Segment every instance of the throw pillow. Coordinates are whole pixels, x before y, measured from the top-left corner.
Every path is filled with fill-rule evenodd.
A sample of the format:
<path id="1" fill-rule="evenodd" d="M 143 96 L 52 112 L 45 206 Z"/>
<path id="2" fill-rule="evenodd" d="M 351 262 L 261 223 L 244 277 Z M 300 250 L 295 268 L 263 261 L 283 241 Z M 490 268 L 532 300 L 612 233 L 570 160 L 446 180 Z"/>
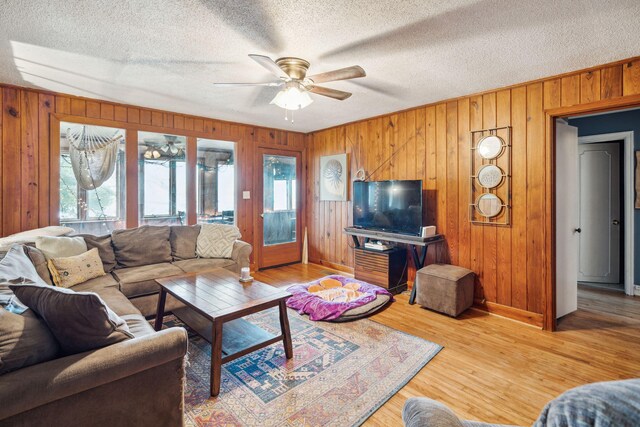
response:
<path id="1" fill-rule="evenodd" d="M 84 253 L 76 256 L 63 258 L 55 258 L 49 259 L 48 264 L 55 285 L 61 287 L 68 288 L 91 279 L 105 275 L 102 262 L 97 248 L 94 248 Z"/>
<path id="2" fill-rule="evenodd" d="M 112 233 L 112 241 L 114 250 L 119 268 L 133 267 L 144 265 L 167 262 L 171 262 L 170 227 L 166 226 L 142 226 L 137 228 L 125 230 L 117 230 Z"/>
<path id="3" fill-rule="evenodd" d="M 95 248 L 99 250 L 99 255 L 102 261 L 103 267 L 105 272 L 109 273 L 115 268 L 117 263 L 114 251 L 112 245 L 111 235 L 97 236 L 86 234 L 80 234 L 79 236 L 84 238 L 88 250 Z"/>
<path id="4" fill-rule="evenodd" d="M 25 367 L 53 359 L 57 356 L 59 349 L 58 343 L 45 324 L 30 310 L 20 315 L 12 313 L 0 307 L 0 358 L 2 362 L 0 366 L 0 374 L 2 374 Z"/>
<path id="5" fill-rule="evenodd" d="M 30 284 L 10 285 L 10 287 L 20 300 L 43 319 L 58 342 L 64 354 L 74 354 L 102 347 L 133 338 L 125 321 L 114 313 L 97 294 L 90 292 L 75 292 L 71 289 Z"/>
<path id="6" fill-rule="evenodd" d="M 232 251 L 235 241 L 241 237 L 239 229 L 235 226 L 220 224 L 202 224 L 200 232 L 197 239 L 197 255 L 206 258 L 231 258 Z"/>
<path id="7" fill-rule="evenodd" d="M 81 254 L 87 251 L 87 246 L 83 238 L 78 236 L 70 237 L 56 237 L 43 236 L 36 238 L 36 248 L 42 251 L 47 259 L 56 258 L 69 257 Z"/>
<path id="8" fill-rule="evenodd" d="M 23 247 L 20 245 L 14 245 L 11 248 L 0 262 L 0 281 L 4 282 L 13 281 L 30 281 L 34 283 L 46 286 L 48 284 L 43 281 L 30 259 L 25 253 Z M 4 287 L 0 284 L 0 288 Z"/>
<path id="9" fill-rule="evenodd" d="M 198 224 L 193 226 L 171 226 L 170 240 L 171 246 L 171 254 L 174 260 L 183 260 L 196 258 L 196 246 L 201 227 Z"/>
<path id="10" fill-rule="evenodd" d="M 23 248 L 25 252 L 34 266 L 38 274 L 47 285 L 53 286 L 52 280 L 48 266 L 47 260 L 45 256 L 41 251 L 30 244 L 25 244 Z"/>
<path id="11" fill-rule="evenodd" d="M 46 227 L 40 228 L 17 233 L 0 239 L 0 251 L 7 251 L 13 244 L 33 243 L 38 236 L 60 236 L 72 233 L 74 229 L 62 226 L 48 226 Z"/>

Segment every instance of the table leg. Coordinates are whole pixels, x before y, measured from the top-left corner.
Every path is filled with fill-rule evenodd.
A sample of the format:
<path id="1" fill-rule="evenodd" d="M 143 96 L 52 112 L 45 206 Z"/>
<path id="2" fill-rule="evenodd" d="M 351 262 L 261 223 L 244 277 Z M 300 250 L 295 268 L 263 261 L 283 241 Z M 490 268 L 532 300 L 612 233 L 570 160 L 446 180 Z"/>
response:
<path id="1" fill-rule="evenodd" d="M 411 252 L 415 267 L 417 272 L 422 266 L 426 257 L 427 256 L 423 256 L 422 261 L 419 256 L 416 245 L 411 245 Z M 415 304 L 416 292 L 415 280 L 411 292 L 409 300 L 409 304 L 411 305 Z M 426 254 L 423 248 L 423 255 L 427 255 Z"/>
<path id="2" fill-rule="evenodd" d="M 210 377 L 210 393 L 212 397 L 218 396 L 220 392 L 222 360 L 222 328 L 223 322 L 217 320 L 213 322 L 212 329 L 211 367 Z"/>
<path id="3" fill-rule="evenodd" d="M 166 290 L 161 287 L 158 299 L 158 301 L 154 329 L 159 332 L 162 328 L 164 313 L 166 298 Z"/>
<path id="4" fill-rule="evenodd" d="M 289 324 L 288 320 L 287 309 L 285 301 L 280 301 L 279 305 L 280 317 L 280 321 L 281 329 L 283 337 L 283 343 L 285 354 L 287 359 L 291 359 L 293 356 L 292 341 L 291 337 Z"/>

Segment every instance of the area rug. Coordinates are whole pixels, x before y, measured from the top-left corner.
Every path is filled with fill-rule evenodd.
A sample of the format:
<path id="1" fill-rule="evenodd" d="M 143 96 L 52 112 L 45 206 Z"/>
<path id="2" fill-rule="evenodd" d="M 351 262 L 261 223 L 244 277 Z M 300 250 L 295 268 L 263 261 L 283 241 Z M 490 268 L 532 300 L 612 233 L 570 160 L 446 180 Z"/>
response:
<path id="1" fill-rule="evenodd" d="M 440 345 L 404 333 L 367 319 L 339 324 L 311 321 L 292 310 L 288 310 L 295 358 L 287 360 L 281 343 L 277 343 L 223 365 L 220 396 L 212 399 L 209 394 L 210 363 L 211 345 L 190 330 L 185 400 L 185 424 L 192 426 L 310 426 L 359 426 L 424 367 L 442 349 Z M 271 333 L 279 334 L 278 310 L 271 309 L 245 318 Z M 173 315 L 164 318 L 164 327 L 183 326 Z"/>

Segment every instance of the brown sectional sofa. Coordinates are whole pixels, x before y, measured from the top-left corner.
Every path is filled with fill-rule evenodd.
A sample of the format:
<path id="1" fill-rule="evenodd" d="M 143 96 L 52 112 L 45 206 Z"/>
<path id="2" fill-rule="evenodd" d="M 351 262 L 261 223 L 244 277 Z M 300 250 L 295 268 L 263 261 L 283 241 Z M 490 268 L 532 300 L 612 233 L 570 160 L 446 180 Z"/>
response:
<path id="1" fill-rule="evenodd" d="M 105 275 L 74 286 L 72 290 L 96 292 L 116 314 L 125 320 L 134 338 L 92 351 L 58 358 L 0 375 L 0 426 L 31 426 L 35 425 L 94 426 L 178 426 L 183 424 L 183 386 L 185 375 L 184 366 L 188 340 L 186 332 L 183 328 L 171 328 L 156 333 L 147 320 L 155 314 L 158 292 L 157 278 L 207 270 L 220 267 L 236 272 L 242 267 L 248 266 L 252 245 L 239 241 L 235 242 L 231 259 L 205 259 L 195 257 L 195 233 L 194 227 L 143 227 L 115 232 L 110 236 L 86 236 L 89 248 L 98 247 L 105 269 L 113 269 Z M 44 256 L 33 248 L 25 248 L 38 273 L 46 282 L 51 283 Z M 180 306 L 179 301 L 167 298 L 167 311 Z M 113 244 L 121 244 L 123 239 L 135 239 L 126 250 Z M 24 315 L 36 316 L 29 310 Z M 167 244 L 171 249 L 167 257 Z M 194 250 L 191 258 L 191 246 Z"/>

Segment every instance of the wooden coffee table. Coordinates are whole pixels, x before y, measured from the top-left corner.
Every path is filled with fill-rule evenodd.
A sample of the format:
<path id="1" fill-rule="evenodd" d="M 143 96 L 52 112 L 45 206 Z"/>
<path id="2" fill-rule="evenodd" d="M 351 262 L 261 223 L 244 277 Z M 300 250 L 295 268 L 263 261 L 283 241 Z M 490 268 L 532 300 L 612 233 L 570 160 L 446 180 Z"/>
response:
<path id="1" fill-rule="evenodd" d="M 211 378 L 210 382 L 211 396 L 217 396 L 220 390 L 221 368 L 223 364 L 279 341 L 283 341 L 286 358 L 290 360 L 293 356 L 292 344 L 285 300 L 292 295 L 285 291 L 257 281 L 246 283 L 239 282 L 239 276 L 223 268 L 219 268 L 207 272 L 170 277 L 156 280 L 161 287 L 158 303 L 155 325 L 156 332 L 161 329 L 167 292 L 187 306 L 172 311 L 182 321 L 212 344 L 211 363 Z M 279 307 L 281 334 L 276 336 L 241 318 L 276 306 Z"/>

